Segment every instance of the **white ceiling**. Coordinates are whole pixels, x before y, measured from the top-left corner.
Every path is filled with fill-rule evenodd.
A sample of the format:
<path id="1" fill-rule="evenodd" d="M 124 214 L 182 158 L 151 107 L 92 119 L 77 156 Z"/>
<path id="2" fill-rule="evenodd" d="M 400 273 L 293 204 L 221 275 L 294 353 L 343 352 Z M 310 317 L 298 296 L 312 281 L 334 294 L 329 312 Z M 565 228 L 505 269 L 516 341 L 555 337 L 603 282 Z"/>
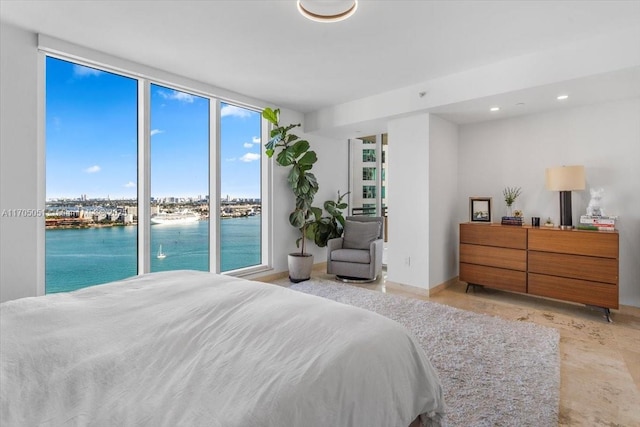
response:
<path id="1" fill-rule="evenodd" d="M 357 13 L 348 20 L 330 24 L 312 22 L 299 15 L 294 0 L 167 1 L 63 1 L 0 1 L 0 19 L 14 25 L 207 83 L 294 110 L 306 112 L 415 84 L 513 57 L 532 53 L 640 25 L 640 1 L 387 1 L 361 0 Z M 525 103 L 520 110 L 527 113 L 558 107 L 541 96 L 546 90 L 555 95 L 551 88 L 537 88 L 517 94 L 505 94 L 504 99 L 478 100 L 439 108 L 438 113 L 458 123 L 477 121 L 480 105 L 486 121 L 486 102 Z M 615 91 L 614 97 L 629 96 L 629 84 L 640 94 L 640 75 L 637 71 L 629 75 L 605 76 L 602 82 L 593 79 L 575 83 L 577 89 L 585 88 L 584 102 L 602 101 L 608 91 Z"/>

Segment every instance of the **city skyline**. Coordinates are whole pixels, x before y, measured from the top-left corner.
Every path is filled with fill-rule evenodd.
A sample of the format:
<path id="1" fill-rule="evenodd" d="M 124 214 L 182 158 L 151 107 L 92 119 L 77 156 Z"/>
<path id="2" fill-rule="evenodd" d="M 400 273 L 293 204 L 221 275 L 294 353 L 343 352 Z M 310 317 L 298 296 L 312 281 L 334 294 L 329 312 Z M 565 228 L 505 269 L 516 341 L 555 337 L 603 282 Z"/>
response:
<path id="1" fill-rule="evenodd" d="M 76 199 L 83 193 L 97 199 L 131 199 L 137 197 L 137 133 L 138 119 L 137 80 L 102 71 L 47 56 L 46 90 L 46 199 Z M 150 92 L 151 191 L 156 198 L 171 197 L 188 198 L 209 195 L 209 99 L 158 85 L 152 83 Z M 261 118 L 259 112 L 228 104 L 221 104 L 221 194 L 236 198 L 260 199 Z"/>

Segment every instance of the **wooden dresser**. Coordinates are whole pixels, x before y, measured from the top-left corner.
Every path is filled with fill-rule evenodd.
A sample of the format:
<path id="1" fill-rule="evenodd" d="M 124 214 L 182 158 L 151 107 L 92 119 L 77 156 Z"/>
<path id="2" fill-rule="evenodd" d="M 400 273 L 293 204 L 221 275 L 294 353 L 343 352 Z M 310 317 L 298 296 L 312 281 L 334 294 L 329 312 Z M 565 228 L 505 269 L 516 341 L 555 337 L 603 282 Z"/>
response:
<path id="1" fill-rule="evenodd" d="M 459 279 L 468 283 L 482 285 L 500 289 L 527 293 L 527 230 L 520 227 L 510 227 L 493 224 L 460 224 L 460 264 Z"/>
<path id="2" fill-rule="evenodd" d="M 617 232 L 606 232 L 508 226 L 493 224 L 462 223 L 460 227 L 460 280 L 471 284 L 547 297 L 601 307 L 609 314 L 609 308 L 618 309 L 619 281 L 618 277 L 619 265 L 619 236 Z"/>

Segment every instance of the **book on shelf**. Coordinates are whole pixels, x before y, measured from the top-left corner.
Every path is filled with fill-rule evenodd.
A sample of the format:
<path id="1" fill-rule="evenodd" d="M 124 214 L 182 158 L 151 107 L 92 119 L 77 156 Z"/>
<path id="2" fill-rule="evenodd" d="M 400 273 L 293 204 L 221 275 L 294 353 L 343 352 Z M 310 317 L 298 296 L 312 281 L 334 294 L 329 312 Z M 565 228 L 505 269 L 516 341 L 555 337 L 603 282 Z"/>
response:
<path id="1" fill-rule="evenodd" d="M 580 224 L 604 225 L 615 225 L 617 217 L 615 216 L 598 216 L 582 215 L 580 218 Z"/>
<path id="2" fill-rule="evenodd" d="M 577 229 L 582 230 L 604 231 L 615 231 L 615 226 L 610 224 L 601 225 L 585 224 L 580 224 L 576 226 Z"/>
<path id="3" fill-rule="evenodd" d="M 501 224 L 504 225 L 511 225 L 522 226 L 523 224 L 523 218 L 521 217 L 515 217 L 503 216 L 502 219 Z"/>

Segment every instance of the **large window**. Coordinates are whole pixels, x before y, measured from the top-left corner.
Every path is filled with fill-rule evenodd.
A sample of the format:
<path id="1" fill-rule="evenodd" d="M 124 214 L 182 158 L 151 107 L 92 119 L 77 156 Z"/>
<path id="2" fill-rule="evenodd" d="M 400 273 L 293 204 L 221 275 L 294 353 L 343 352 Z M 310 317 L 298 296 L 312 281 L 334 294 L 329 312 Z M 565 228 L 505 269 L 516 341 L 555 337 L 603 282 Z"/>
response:
<path id="1" fill-rule="evenodd" d="M 224 272 L 262 265 L 266 258 L 261 249 L 265 215 L 262 211 L 261 132 L 263 124 L 259 111 L 218 101 L 211 96 L 152 83 L 144 78 L 121 75 L 46 56 L 46 204 L 45 285 L 46 293 L 66 291 L 133 276 L 140 272 L 186 269 Z M 150 199 L 138 205 L 138 194 L 149 194 Z M 219 187 L 221 194 L 218 200 L 211 200 L 210 194 Z M 218 118 L 213 119 L 217 104 L 221 105 Z M 219 160 L 213 168 L 209 161 L 214 158 Z M 138 211 L 147 213 L 139 217 Z"/>
<path id="2" fill-rule="evenodd" d="M 209 99 L 158 85 L 152 83 L 150 96 L 151 110 L 151 219 L 151 271 L 160 271 L 182 269 L 209 270 L 209 127 Z"/>
<path id="3" fill-rule="evenodd" d="M 137 80 L 113 74 L 54 58 L 48 57 L 46 61 L 46 175 L 45 288 L 47 293 L 66 291 L 136 275 L 137 269 L 137 233 L 135 225 L 137 210 Z"/>
<path id="4" fill-rule="evenodd" d="M 228 271 L 260 264 L 261 260 L 261 150 L 261 120 L 259 112 L 226 103 L 221 103 L 221 198 L 220 249 L 221 271 Z"/>

